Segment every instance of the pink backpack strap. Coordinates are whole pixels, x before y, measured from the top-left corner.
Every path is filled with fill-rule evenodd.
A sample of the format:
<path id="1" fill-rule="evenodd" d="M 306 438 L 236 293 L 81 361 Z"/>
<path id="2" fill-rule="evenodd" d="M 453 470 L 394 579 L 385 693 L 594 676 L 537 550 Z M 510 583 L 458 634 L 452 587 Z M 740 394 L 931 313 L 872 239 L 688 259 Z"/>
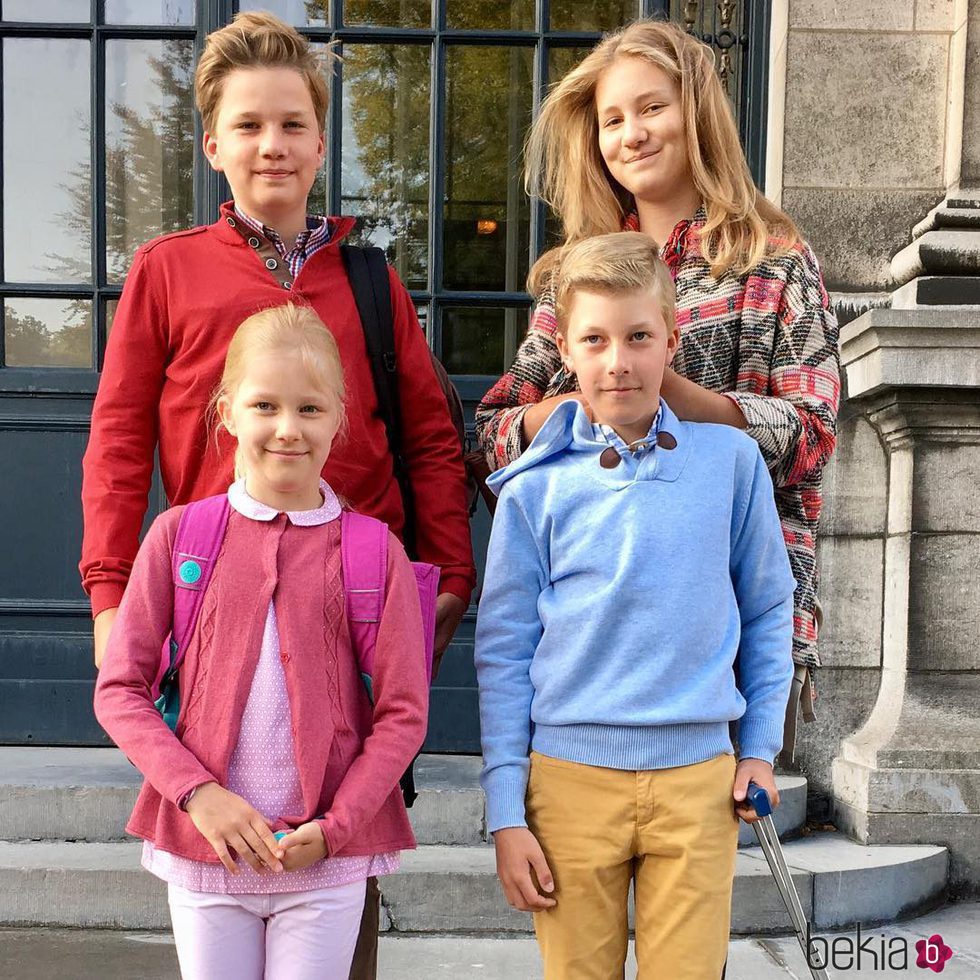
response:
<path id="1" fill-rule="evenodd" d="M 181 515 L 172 551 L 172 575 L 174 588 L 172 633 L 162 650 L 161 667 L 154 693 L 158 707 L 171 729 L 175 728 L 179 706 L 178 672 L 199 616 L 204 595 L 207 589 L 226 531 L 230 510 L 227 494 L 221 494 L 188 504 Z"/>
<path id="2" fill-rule="evenodd" d="M 387 525 L 380 521 L 345 509 L 341 516 L 341 548 L 346 610 L 353 645 L 360 673 L 373 703 L 372 681 L 374 657 L 379 623 L 384 604 L 387 566 Z"/>
<path id="3" fill-rule="evenodd" d="M 373 704 L 372 680 L 374 660 L 379 624 L 384 604 L 386 588 L 388 527 L 382 522 L 368 516 L 345 510 L 341 518 L 341 545 L 346 611 L 353 645 L 360 673 Z M 435 620 L 435 603 L 439 576 L 437 567 L 424 563 L 412 563 L 418 589 L 422 614 L 427 676 L 431 681 Z"/>

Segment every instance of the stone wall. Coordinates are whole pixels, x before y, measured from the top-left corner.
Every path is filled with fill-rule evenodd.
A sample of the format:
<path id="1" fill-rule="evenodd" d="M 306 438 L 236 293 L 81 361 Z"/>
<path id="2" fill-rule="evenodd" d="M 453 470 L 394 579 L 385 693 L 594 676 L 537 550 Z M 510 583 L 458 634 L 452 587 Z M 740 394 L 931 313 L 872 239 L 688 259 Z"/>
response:
<path id="1" fill-rule="evenodd" d="M 797 221 L 817 251 L 830 289 L 849 293 L 894 288 L 890 259 L 911 240 L 912 229 L 959 181 L 980 183 L 980 0 L 879 0 L 870 4 L 809 0 L 774 4 L 772 50 L 782 53 L 772 81 L 782 92 L 769 106 L 784 104 L 781 119 L 772 120 L 770 158 L 778 171 L 767 175 L 767 190 Z M 796 762 L 810 778 L 811 816 L 827 816 L 833 785 L 831 767 L 843 740 L 861 727 L 875 703 L 881 675 L 888 464 L 885 450 L 870 423 L 848 402 L 845 384 L 840 418 L 838 450 L 825 473 L 825 501 L 818 555 L 825 618 L 819 647 L 825 667 L 817 674 L 817 722 L 799 727 Z"/>
<path id="2" fill-rule="evenodd" d="M 832 784 L 831 766 L 843 739 L 859 728 L 874 705 L 879 683 L 882 652 L 883 571 L 888 471 L 886 453 L 870 423 L 844 399 L 840 416 L 838 449 L 824 473 L 825 504 L 818 547 L 818 559 L 821 579 L 819 593 L 824 614 L 819 647 L 824 666 L 816 675 L 816 722 L 800 725 L 797 742 L 797 762 L 810 779 L 810 813 L 817 819 L 827 816 Z"/>
<path id="3" fill-rule="evenodd" d="M 877 0 L 873 4 L 832 0 L 789 0 L 786 38 L 773 38 L 773 45 L 786 44 L 785 99 L 782 140 L 781 205 L 796 219 L 821 258 L 829 288 L 853 291 L 889 288 L 889 259 L 910 240 L 910 230 L 959 179 L 963 153 L 970 173 L 980 172 L 980 139 L 964 147 L 964 118 L 975 132 L 980 126 L 980 93 L 970 92 L 968 112 L 964 115 L 964 65 L 967 55 L 967 0 Z M 975 28 L 970 44 L 976 60 L 980 30 Z M 980 3 L 972 0 L 972 21 L 977 22 Z"/>
<path id="4" fill-rule="evenodd" d="M 980 187 L 980 2 L 974 0 L 969 5 L 966 28 L 965 55 L 965 84 L 962 150 L 961 183 L 965 186 Z"/>

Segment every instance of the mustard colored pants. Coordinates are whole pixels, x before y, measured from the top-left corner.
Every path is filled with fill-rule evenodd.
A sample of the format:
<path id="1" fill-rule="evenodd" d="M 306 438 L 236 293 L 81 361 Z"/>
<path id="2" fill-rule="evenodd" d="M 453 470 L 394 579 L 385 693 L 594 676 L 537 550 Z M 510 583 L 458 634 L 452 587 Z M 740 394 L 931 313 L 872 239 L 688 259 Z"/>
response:
<path id="1" fill-rule="evenodd" d="M 734 756 L 722 755 L 701 763 L 662 770 L 628 771 L 579 764 L 532 753 L 526 807 L 528 825 L 541 844 L 554 878 L 556 907 L 534 914 L 535 929 L 543 958 L 545 980 L 622 980 L 628 945 L 627 897 L 632 879 L 635 893 L 635 945 L 639 980 L 720 980 L 727 956 L 738 828 L 733 806 Z"/>

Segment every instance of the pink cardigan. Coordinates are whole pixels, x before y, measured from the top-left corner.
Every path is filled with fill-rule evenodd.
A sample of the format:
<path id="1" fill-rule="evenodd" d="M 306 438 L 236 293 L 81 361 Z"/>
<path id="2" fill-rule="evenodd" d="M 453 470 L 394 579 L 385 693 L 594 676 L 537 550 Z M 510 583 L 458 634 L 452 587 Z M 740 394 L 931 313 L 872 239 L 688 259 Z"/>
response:
<path id="1" fill-rule="evenodd" d="M 274 595 L 303 801 L 303 812 L 284 816 L 273 829 L 287 829 L 316 818 L 331 855 L 369 855 L 416 846 L 397 781 L 424 741 L 428 700 L 419 605 L 413 571 L 396 537 L 389 535 L 386 597 L 379 630 L 372 686 L 376 701 L 373 711 L 359 676 L 346 622 L 342 587 L 339 520 L 316 527 L 294 527 L 283 514 L 268 522 L 252 521 L 232 511 L 226 536 L 181 672 L 181 713 L 175 736 L 152 705 L 150 692 L 172 616 L 171 551 L 181 510 L 178 506 L 157 517 L 140 549 L 112 631 L 94 695 L 98 722 L 146 778 L 126 830 L 169 852 L 200 861 L 217 862 L 217 856 L 177 803 L 190 789 L 213 780 L 224 786 L 259 654 L 268 606 Z"/>

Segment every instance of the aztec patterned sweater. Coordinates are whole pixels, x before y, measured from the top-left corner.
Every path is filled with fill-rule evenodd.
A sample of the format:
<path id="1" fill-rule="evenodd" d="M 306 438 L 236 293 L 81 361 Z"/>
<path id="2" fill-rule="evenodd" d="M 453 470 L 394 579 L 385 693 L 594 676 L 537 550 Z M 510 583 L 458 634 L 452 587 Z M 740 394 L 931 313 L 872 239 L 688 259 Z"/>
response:
<path id="1" fill-rule="evenodd" d="M 805 243 L 761 262 L 746 274 L 729 273 L 715 280 L 701 251 L 698 231 L 706 220 L 701 209 L 693 219 L 678 224 L 660 251 L 675 280 L 681 344 L 672 366 L 681 375 L 736 402 L 747 420 L 747 433 L 757 441 L 771 476 L 795 582 L 793 655 L 798 665 L 819 666 L 815 617 L 817 578 L 815 546 L 822 501 L 821 473 L 834 448 L 840 391 L 838 329 L 814 254 Z M 486 394 L 476 410 L 477 434 L 493 470 L 514 461 L 524 450 L 521 419 L 529 406 L 551 396 L 577 390 L 577 379 L 563 370 L 554 338 L 556 323 L 552 298 L 546 294 L 540 299 L 512 367 Z M 626 221 L 625 228 L 638 231 L 635 213 Z"/>

